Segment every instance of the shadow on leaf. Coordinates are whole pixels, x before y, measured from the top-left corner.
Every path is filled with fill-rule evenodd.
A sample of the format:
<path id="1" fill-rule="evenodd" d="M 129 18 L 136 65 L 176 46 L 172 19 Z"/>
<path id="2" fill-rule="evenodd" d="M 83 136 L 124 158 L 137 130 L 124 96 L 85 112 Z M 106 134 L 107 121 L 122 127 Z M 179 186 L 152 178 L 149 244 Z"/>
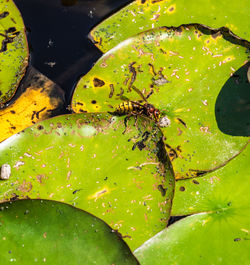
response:
<path id="1" fill-rule="evenodd" d="M 215 106 L 215 112 L 217 124 L 219 128 L 223 133 L 235 136 L 250 136 L 250 84 L 247 77 L 247 73 L 250 63 L 247 63 L 235 72 L 227 81 L 222 88 L 217 98 Z"/>

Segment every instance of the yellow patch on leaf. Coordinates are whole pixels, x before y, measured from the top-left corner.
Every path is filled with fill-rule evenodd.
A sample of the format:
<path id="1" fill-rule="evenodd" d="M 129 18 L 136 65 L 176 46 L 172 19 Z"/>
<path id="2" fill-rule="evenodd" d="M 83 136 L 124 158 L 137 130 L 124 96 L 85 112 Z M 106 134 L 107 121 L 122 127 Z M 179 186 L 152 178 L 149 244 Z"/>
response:
<path id="1" fill-rule="evenodd" d="M 6 139 L 12 135 L 17 133 L 37 122 L 43 120 L 52 116 L 52 111 L 54 111 L 63 105 L 63 94 L 60 88 L 57 86 L 50 80 L 35 70 L 33 68 L 29 74 L 36 78 L 34 82 L 29 81 L 30 86 L 28 86 L 24 92 L 10 105 L 0 111 L 0 122 L 1 126 L 0 133 L 0 142 Z"/>

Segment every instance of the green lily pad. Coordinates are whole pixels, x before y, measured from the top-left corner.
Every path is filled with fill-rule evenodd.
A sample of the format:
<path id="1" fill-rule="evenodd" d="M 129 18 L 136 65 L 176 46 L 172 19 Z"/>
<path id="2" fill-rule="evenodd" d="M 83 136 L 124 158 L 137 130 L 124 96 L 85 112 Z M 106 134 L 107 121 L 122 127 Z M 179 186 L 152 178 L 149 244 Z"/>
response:
<path id="1" fill-rule="evenodd" d="M 152 104 L 162 112 L 162 116 L 167 115 L 171 122 L 170 126 L 162 129 L 168 154 L 171 158 L 176 179 L 196 177 L 224 165 L 227 161 L 240 152 L 247 142 L 249 138 L 241 137 L 234 137 L 225 134 L 219 129 L 216 121 L 215 106 L 221 89 L 238 68 L 245 64 L 248 55 L 244 43 L 222 32 L 210 30 L 206 28 L 192 25 L 178 28 L 161 28 L 142 33 L 123 42 L 103 56 L 95 65 L 90 72 L 80 80 L 73 95 L 72 106 L 75 112 L 114 111 L 119 104 L 125 100 L 140 101 L 144 96 Z M 234 89 L 238 89 L 237 84 Z"/>
<path id="2" fill-rule="evenodd" d="M 249 162 L 250 156 L 249 144 L 244 151 L 221 168 L 202 177 L 191 180 L 181 180 L 177 181 L 172 211 L 172 215 L 184 215 L 212 210 L 219 208 L 227 208 L 232 205 L 234 207 L 238 204 L 246 204 L 250 202 L 250 197 L 247 189 L 249 189 L 248 179 L 250 174 Z"/>
<path id="3" fill-rule="evenodd" d="M 134 116 L 129 119 L 125 128 L 124 119 L 102 114 L 80 114 L 57 117 L 41 122 L 10 138 L 0 144 L 0 165 L 9 164 L 11 168 L 11 175 L 8 180 L 0 182 L 1 192 L 0 197 L 1 201 L 29 198 L 35 199 L 39 198 L 60 201 L 70 204 L 93 214 L 107 222 L 114 230 L 118 230 L 132 249 L 137 247 L 165 227 L 169 216 L 174 186 L 174 180 L 172 175 L 166 167 L 166 155 L 162 146 L 162 135 L 159 129 L 150 120 L 139 118 L 135 121 Z"/>
<path id="4" fill-rule="evenodd" d="M 191 259 L 193 264 L 248 264 L 250 256 L 249 250 L 250 246 L 250 210 L 249 206 L 250 200 L 249 191 L 250 187 L 249 180 L 250 170 L 249 166 L 250 150 L 249 145 L 241 154 L 229 162 L 222 168 L 203 177 L 197 178 L 194 180 L 183 180 L 177 181 L 174 200 L 173 204 L 172 215 L 185 215 L 196 213 L 177 222 L 158 234 L 140 247 L 135 253 L 141 264 L 187 264 Z"/>
<path id="5" fill-rule="evenodd" d="M 250 41 L 250 34 L 247 21 L 250 21 L 250 10 L 248 0 L 240 0 L 242 1 L 232 0 L 229 5 L 228 2 L 221 0 L 200 0 L 197 4 L 197 1 L 193 0 L 188 1 L 182 0 L 168 1 L 170 0 L 137 0 L 128 5 L 95 27 L 90 33 L 90 37 L 98 48 L 102 51 L 106 52 L 124 40 L 134 35 L 144 31 L 163 26 L 174 26 L 176 27 L 183 24 L 198 23 L 214 28 L 226 27 L 232 31 L 233 33 L 246 40 Z"/>
<path id="6" fill-rule="evenodd" d="M 101 220 L 85 212 L 71 206 L 61 203 L 51 201 L 37 200 L 21 200 L 23 201 L 11 202 L 1 204 L 0 219 L 1 259 L 2 264 L 55 264 L 121 264 L 139 264 L 133 256 L 128 247 L 114 231 Z"/>
<path id="7" fill-rule="evenodd" d="M 0 0 L 0 64 L 0 104 L 4 103 L 12 98 L 25 72 L 25 70 L 28 64 L 28 48 L 23 21 L 20 13 L 12 0 Z"/>

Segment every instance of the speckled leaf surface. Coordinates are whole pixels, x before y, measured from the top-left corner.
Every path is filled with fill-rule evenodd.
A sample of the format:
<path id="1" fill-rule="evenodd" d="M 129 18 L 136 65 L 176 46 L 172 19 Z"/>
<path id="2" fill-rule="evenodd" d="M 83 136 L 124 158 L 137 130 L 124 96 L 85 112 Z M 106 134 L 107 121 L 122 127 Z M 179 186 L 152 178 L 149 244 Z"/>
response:
<path id="1" fill-rule="evenodd" d="M 140 118 L 135 121 L 133 117 L 128 121 L 125 133 L 124 119 L 102 114 L 80 114 L 61 116 L 44 121 L 20 133 L 9 138 L 0 144 L 0 165 L 7 163 L 11 166 L 11 176 L 8 180 L 0 182 L 1 190 L 0 199 L 3 201 L 29 197 L 55 200 L 65 202 L 89 212 L 104 220 L 114 229 L 119 231 L 132 249 L 137 247 L 165 227 L 168 219 L 171 205 L 174 185 L 173 177 L 165 167 L 166 159 L 161 143 L 162 135 L 157 126 L 148 120 Z"/>
<path id="2" fill-rule="evenodd" d="M 62 108 L 64 104 L 64 94 L 59 86 L 58 86 L 49 79 L 36 70 L 32 68 L 27 71 L 25 79 L 28 75 L 28 77 L 23 84 L 27 83 L 26 87 L 19 97 L 6 107 L 0 110 L 0 142 L 6 139 L 12 135 L 19 132 L 24 129 L 34 124 L 39 121 L 43 120 L 52 116 L 58 113 Z"/>
<path id="3" fill-rule="evenodd" d="M 122 41 L 138 33 L 158 27 L 165 26 L 179 26 L 183 24 L 197 23 L 202 24 L 215 29 L 215 28 L 226 27 L 241 38 L 250 41 L 250 34 L 247 21 L 250 21 L 250 11 L 249 2 L 246 0 L 236 1 L 238 0 L 233 0 L 229 2 L 222 0 L 201 0 L 198 2 L 194 0 L 187 1 L 183 0 L 136 0 L 95 27 L 90 33 L 90 37 L 101 51 L 106 52 Z"/>
<path id="4" fill-rule="evenodd" d="M 160 110 L 163 116 L 167 115 L 171 122 L 170 126 L 162 129 L 164 134 L 167 150 L 172 162 L 176 178 L 188 178 L 193 177 L 221 166 L 232 157 L 238 154 L 247 142 L 247 138 L 241 137 L 234 137 L 225 134 L 219 129 L 216 121 L 215 106 L 221 89 L 238 68 L 245 64 L 248 55 L 246 48 L 239 44 L 246 44 L 218 31 L 212 31 L 200 26 L 193 25 L 179 28 L 161 28 L 140 34 L 123 42 L 103 56 L 95 65 L 90 72 L 80 80 L 73 95 L 72 107 L 75 112 L 113 111 L 123 100 L 130 100 L 137 101 L 148 96 L 148 101 Z"/>
<path id="5" fill-rule="evenodd" d="M 250 150 L 249 145 L 240 155 L 231 161 L 224 167 L 203 177 L 198 178 L 194 180 L 183 180 L 177 181 L 172 215 L 183 215 L 196 213 L 177 222 L 167 228 L 148 241 L 135 251 L 135 253 L 141 264 L 188 264 L 191 259 L 193 264 L 249 264 L 250 254 L 250 207 L 249 209 L 250 199 L 249 192 L 250 186 L 249 182 L 250 170 L 249 166 Z"/>
<path id="6" fill-rule="evenodd" d="M 17 88 L 19 83 L 23 76 L 25 72 L 26 67 L 28 64 L 28 47 L 24 27 L 23 21 L 20 13 L 12 0 L 1 0 L 0 3 L 0 69 L 0 104 L 5 102 L 9 100 L 14 94 Z"/>
<path id="7" fill-rule="evenodd" d="M 1 264 L 64 264 L 84 264 L 88 265 L 93 264 L 139 264 L 130 251 L 128 247 L 112 229 L 102 221 L 94 216 L 71 206 L 57 202 L 41 200 L 20 200 L 22 201 L 11 202 L 1 204 L 0 213 L 1 262 Z"/>
<path id="8" fill-rule="evenodd" d="M 250 148 L 248 144 L 246 149 L 240 154 L 229 162 L 223 167 L 202 177 L 191 180 L 181 180 L 177 181 L 176 186 L 174 202 L 173 201 L 172 215 L 184 215 L 213 210 L 220 208 L 236 207 L 240 203 L 250 204 L 249 187 L 249 183 L 250 169 L 249 165 L 250 155 Z"/>

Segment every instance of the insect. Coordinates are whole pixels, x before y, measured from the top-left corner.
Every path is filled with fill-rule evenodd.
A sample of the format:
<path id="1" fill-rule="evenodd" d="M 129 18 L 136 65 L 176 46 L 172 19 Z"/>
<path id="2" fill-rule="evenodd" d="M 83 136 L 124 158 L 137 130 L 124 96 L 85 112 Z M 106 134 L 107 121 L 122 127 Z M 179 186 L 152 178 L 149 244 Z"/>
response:
<path id="1" fill-rule="evenodd" d="M 148 117 L 156 122 L 158 122 L 160 118 L 160 111 L 153 106 L 153 105 L 146 102 L 147 103 L 142 104 L 136 101 L 126 101 L 121 103 L 120 103 L 116 110 L 113 113 L 113 114 L 121 116 L 122 115 L 130 114 L 135 115 L 144 115 Z"/>
<path id="2" fill-rule="evenodd" d="M 152 120 L 154 120 L 159 127 L 167 127 L 170 125 L 170 121 L 168 117 L 166 116 L 161 117 L 161 115 L 160 110 L 156 108 L 151 104 L 147 102 L 147 99 L 152 95 L 153 91 L 153 90 L 145 97 L 140 90 L 133 86 L 132 85 L 133 90 L 134 90 L 139 94 L 142 99 L 143 100 L 135 101 L 128 100 L 121 103 L 120 103 L 114 112 L 110 112 L 111 114 L 120 116 L 124 115 L 128 115 L 128 116 L 125 120 L 125 124 L 130 115 L 142 115 L 146 116 Z M 142 103 L 145 102 L 144 104 Z"/>

